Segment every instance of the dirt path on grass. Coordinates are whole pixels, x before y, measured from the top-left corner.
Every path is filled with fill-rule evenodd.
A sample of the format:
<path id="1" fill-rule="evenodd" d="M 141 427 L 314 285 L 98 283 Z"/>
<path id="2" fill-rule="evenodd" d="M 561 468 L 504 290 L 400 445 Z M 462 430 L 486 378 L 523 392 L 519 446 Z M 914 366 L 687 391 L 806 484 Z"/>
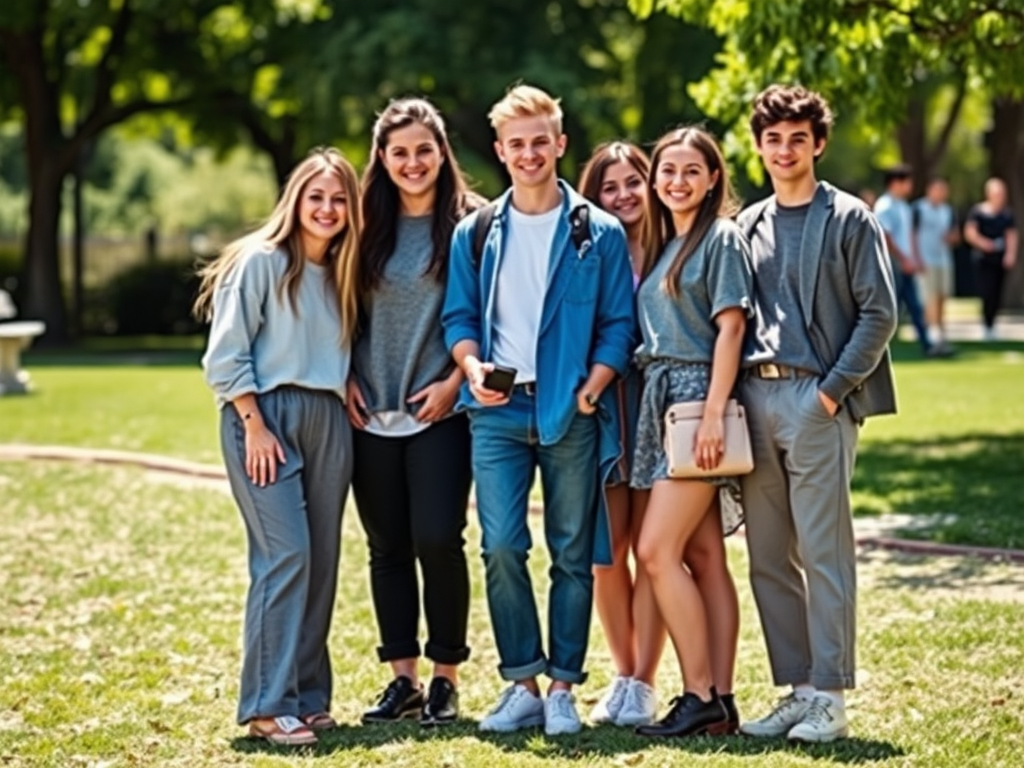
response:
<path id="1" fill-rule="evenodd" d="M 897 538 L 894 532 L 907 527 L 908 519 L 900 514 L 867 518 L 855 518 L 854 523 L 858 544 L 858 572 L 861 583 L 867 587 L 882 587 L 928 591 L 932 595 L 1024 603 L 1024 551 L 937 544 L 933 542 Z M 149 482 L 174 485 L 189 490 L 201 489 L 230 494 L 223 466 L 190 462 L 165 456 L 110 450 L 16 444 L 0 444 L 0 461 L 42 461 L 83 463 L 140 468 Z M 742 534 L 729 539 L 730 546 L 743 547 Z"/>

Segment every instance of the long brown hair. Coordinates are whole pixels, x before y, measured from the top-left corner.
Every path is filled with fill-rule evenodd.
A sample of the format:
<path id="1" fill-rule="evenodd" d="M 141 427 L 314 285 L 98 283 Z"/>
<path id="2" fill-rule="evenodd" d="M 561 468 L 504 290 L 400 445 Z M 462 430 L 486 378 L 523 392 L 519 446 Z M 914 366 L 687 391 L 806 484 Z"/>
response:
<path id="1" fill-rule="evenodd" d="M 421 98 L 404 98 L 392 101 L 378 117 L 374 125 L 370 159 L 362 179 L 362 204 L 364 227 L 360 247 L 361 272 L 360 289 L 363 293 L 373 290 L 382 280 L 385 267 L 395 248 L 398 220 L 401 208 L 399 190 L 390 177 L 382 159 L 390 134 L 395 130 L 417 123 L 429 129 L 440 149 L 442 162 L 436 184 L 436 193 L 432 216 L 432 254 L 425 273 L 440 282 L 445 280 L 451 237 L 456 223 L 470 211 L 480 206 L 484 200 L 471 192 L 450 145 L 442 117 L 430 102 Z"/>
<path id="2" fill-rule="evenodd" d="M 679 145 L 691 147 L 701 153 L 711 175 L 718 174 L 718 179 L 701 202 L 694 222 L 673 259 L 663 281 L 663 287 L 670 296 L 678 297 L 678 281 L 685 261 L 697 248 L 718 217 L 730 218 L 738 212 L 739 204 L 733 191 L 722 153 L 714 137 L 704 129 L 692 126 L 676 129 L 666 134 L 657 143 L 651 157 L 651 172 L 648 178 L 648 211 L 644 221 L 644 257 L 641 280 L 649 274 L 660 257 L 665 247 L 677 234 L 670 210 L 661 201 L 655 189 L 657 169 L 665 149 Z"/>
<path id="3" fill-rule="evenodd" d="M 650 172 L 650 160 L 642 149 L 627 141 L 615 141 L 600 144 L 596 147 L 581 171 L 579 183 L 580 194 L 600 207 L 600 192 L 606 170 L 611 166 L 621 162 L 631 165 L 646 183 Z"/>
<path id="4" fill-rule="evenodd" d="M 287 268 L 276 288 L 277 301 L 287 300 L 293 311 L 298 311 L 295 302 L 306 259 L 303 251 L 298 210 L 305 187 L 313 179 L 323 174 L 333 175 L 340 181 L 347 201 L 347 222 L 345 227 L 328 245 L 325 255 L 326 277 L 337 298 L 343 329 L 342 345 L 349 342 L 356 327 L 358 308 L 356 289 L 359 269 L 357 250 L 361 229 L 358 177 L 351 163 L 335 148 L 315 148 L 291 173 L 274 209 L 267 221 L 257 229 L 227 245 L 216 258 L 199 268 L 200 286 L 193 310 L 196 317 L 208 321 L 212 318 L 213 295 L 223 280 L 243 258 L 268 254 L 278 249 L 284 251 L 288 260 Z"/>

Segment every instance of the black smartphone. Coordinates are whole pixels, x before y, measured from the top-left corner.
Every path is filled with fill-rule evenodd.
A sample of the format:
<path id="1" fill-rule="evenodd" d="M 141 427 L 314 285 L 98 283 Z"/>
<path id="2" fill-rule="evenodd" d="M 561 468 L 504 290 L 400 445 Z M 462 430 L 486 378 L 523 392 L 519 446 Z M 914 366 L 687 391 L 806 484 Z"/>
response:
<path id="1" fill-rule="evenodd" d="M 486 373 L 483 382 L 483 386 L 491 390 L 503 393 L 507 397 L 511 396 L 515 381 L 517 371 L 514 369 L 498 365 L 494 365 L 494 369 Z"/>

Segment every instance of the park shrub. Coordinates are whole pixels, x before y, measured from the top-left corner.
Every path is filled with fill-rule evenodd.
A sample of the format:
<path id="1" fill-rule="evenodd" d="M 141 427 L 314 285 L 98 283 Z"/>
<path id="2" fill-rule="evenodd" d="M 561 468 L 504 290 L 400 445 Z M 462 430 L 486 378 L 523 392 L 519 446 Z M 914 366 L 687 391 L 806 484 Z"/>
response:
<path id="1" fill-rule="evenodd" d="M 18 276 L 21 270 L 22 258 L 22 247 L 13 245 L 0 245 L 0 288 L 16 294 L 17 290 Z"/>
<path id="2" fill-rule="evenodd" d="M 95 330 L 122 335 L 174 335 L 197 333 L 201 326 L 191 317 L 191 307 L 196 295 L 198 286 L 193 257 L 146 262 L 127 268 L 110 281 L 104 290 L 96 311 L 86 321 Z"/>

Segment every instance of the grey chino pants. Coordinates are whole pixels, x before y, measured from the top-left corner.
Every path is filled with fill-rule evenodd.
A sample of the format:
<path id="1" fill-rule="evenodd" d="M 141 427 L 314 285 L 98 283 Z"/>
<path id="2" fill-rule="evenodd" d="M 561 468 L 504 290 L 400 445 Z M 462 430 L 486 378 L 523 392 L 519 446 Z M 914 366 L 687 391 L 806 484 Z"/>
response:
<path id="1" fill-rule="evenodd" d="M 747 412 L 756 469 L 742 479 L 750 568 L 750 578 L 763 629 L 775 685 L 811 684 L 826 691 L 855 687 L 856 582 L 855 549 L 849 493 L 859 428 L 844 409 L 831 418 L 817 397 L 817 377 L 769 380 L 744 378 L 739 391 Z"/>
<path id="2" fill-rule="evenodd" d="M 245 608 L 243 665 L 237 719 L 240 725 L 258 717 L 297 716 L 330 710 L 332 679 L 327 640 L 335 599 L 342 513 L 352 471 L 351 429 L 341 399 L 334 393 L 285 386 L 257 398 L 264 421 L 283 447 L 287 461 L 278 467 L 277 482 L 261 488 L 245 475 L 244 427 L 233 406 L 224 406 L 221 416 L 221 444 L 231 488 L 244 520 L 248 541 L 250 585 Z"/>

